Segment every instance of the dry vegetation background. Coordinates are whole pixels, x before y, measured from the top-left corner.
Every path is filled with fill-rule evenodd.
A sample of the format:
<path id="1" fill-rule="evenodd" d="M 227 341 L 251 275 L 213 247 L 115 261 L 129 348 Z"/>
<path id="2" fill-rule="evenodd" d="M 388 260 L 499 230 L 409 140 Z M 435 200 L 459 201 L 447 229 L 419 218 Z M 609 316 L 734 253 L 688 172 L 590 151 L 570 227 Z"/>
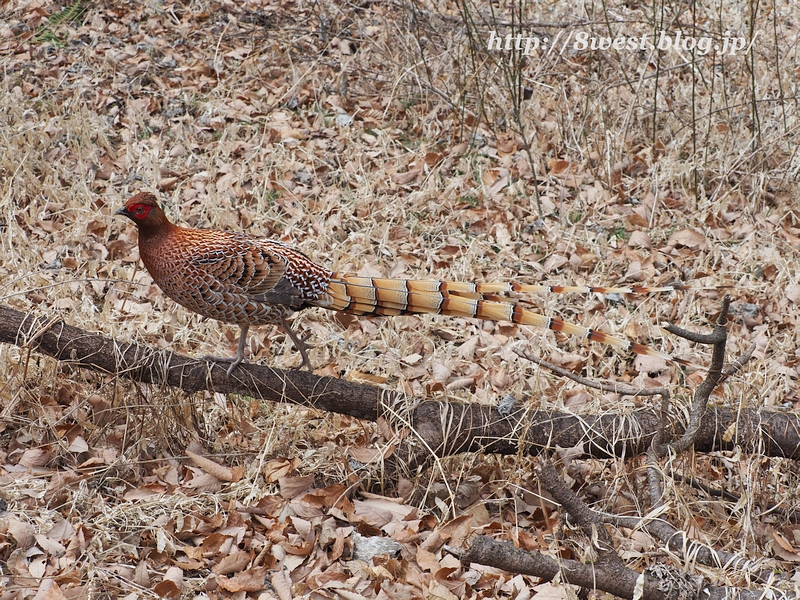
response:
<path id="1" fill-rule="evenodd" d="M 168 215 L 182 224 L 249 231 L 287 241 L 336 270 L 407 277 L 610 285 L 670 282 L 733 286 L 730 356 L 758 341 L 755 359 L 712 398 L 725 406 L 795 410 L 798 402 L 798 191 L 797 40 L 800 11 L 792 1 L 745 3 L 720 0 L 693 13 L 683 4 L 595 3 L 481 4 L 444 2 L 112 1 L 68 8 L 59 2 L 0 1 L 0 297 L 3 303 L 103 334 L 196 355 L 234 352 L 237 328 L 199 319 L 163 297 L 138 263 L 135 228 L 110 214 L 137 190 L 158 190 Z M 440 544 L 460 545 L 468 531 L 481 531 L 554 556 L 581 558 L 582 547 L 561 542 L 558 509 L 539 500 L 530 457 L 457 456 L 397 487 L 364 477 L 352 459 L 367 460 L 392 434 L 384 428 L 328 413 L 217 394 L 186 395 L 67 367 L 18 347 L 0 346 L 0 491 L 8 511 L 0 513 L 1 598 L 233 597 L 390 598 L 481 598 L 574 597 L 574 590 L 478 565 L 463 568 Z M 522 360 L 512 350 L 519 346 L 589 377 L 675 387 L 679 406 L 699 377 L 530 328 L 449 318 L 350 319 L 311 309 L 294 322 L 313 336 L 311 358 L 319 373 L 386 385 L 420 398 L 449 396 L 452 400 L 493 404 L 508 394 L 533 407 L 559 407 L 583 414 L 631 410 L 641 401 L 588 391 Z M 736 495 L 716 497 L 676 476 L 668 486 L 669 520 L 706 544 L 751 558 L 754 567 L 791 571 L 800 561 L 800 528 L 769 509 L 799 509 L 797 463 L 734 452 L 683 456 L 663 468 Z M 721 292 L 711 291 L 640 298 L 527 297 L 537 311 L 629 337 L 703 364 L 709 352 L 661 333 L 659 322 L 703 329 L 717 313 Z M 529 35 L 650 33 L 656 28 L 692 35 L 757 37 L 751 52 L 731 56 L 629 51 L 485 52 L 487 32 L 519 30 Z M 619 513 L 647 513 L 641 461 L 634 460 L 565 460 L 564 476 L 593 507 Z M 264 326 L 251 332 L 252 359 L 289 368 L 300 359 L 283 334 Z M 613 531 L 627 564 L 639 569 L 665 559 L 658 543 L 642 533 Z M 361 562 L 353 559 L 353 531 L 394 541 L 401 552 Z M 748 585 L 748 572 L 704 569 L 718 585 Z"/>

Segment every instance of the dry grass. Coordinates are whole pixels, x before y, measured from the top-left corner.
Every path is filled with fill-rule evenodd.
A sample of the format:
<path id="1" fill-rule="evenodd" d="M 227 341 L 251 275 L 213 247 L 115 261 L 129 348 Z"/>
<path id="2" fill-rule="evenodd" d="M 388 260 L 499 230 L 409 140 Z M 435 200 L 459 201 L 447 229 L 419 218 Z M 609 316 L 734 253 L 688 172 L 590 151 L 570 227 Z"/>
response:
<path id="1" fill-rule="evenodd" d="M 478 46 L 492 25 L 487 5 L 318 4 L 289 8 L 262 2 L 161 4 L 112 2 L 90 7 L 82 24 L 61 23 L 50 41 L 30 37 L 60 5 L 44 0 L 39 7 L 11 0 L 0 23 L 0 298 L 10 306 L 63 319 L 87 330 L 196 355 L 234 352 L 237 328 L 199 319 L 163 297 L 137 262 L 134 229 L 110 214 L 134 191 L 158 189 L 168 214 L 179 223 L 273 235 L 337 270 L 404 277 L 593 284 L 688 282 L 730 286 L 741 317 L 730 325 L 732 356 L 758 340 L 757 358 L 714 401 L 735 406 L 796 408 L 797 393 L 800 213 L 798 209 L 798 118 L 794 99 L 798 10 L 790 1 L 762 6 L 751 27 L 760 35 L 752 53 L 726 57 L 667 52 L 657 59 L 639 52 L 566 52 L 517 61 L 510 53 L 483 53 Z M 214 514 L 236 501 L 247 505 L 278 489 L 263 477 L 264 465 L 280 456 L 302 458 L 299 474 L 315 476 L 318 485 L 354 482 L 345 449 L 382 443 L 381 431 L 350 419 L 238 398 L 183 395 L 77 371 L 12 346 L 0 348 L 0 481 L 11 512 L 41 533 L 63 518 L 85 530 L 86 543 L 73 565 L 76 582 L 115 597 L 148 587 L 131 575 L 140 561 L 158 582 L 167 564 L 138 554 L 161 524 L 181 513 Z M 425 316 L 343 323 L 323 310 L 308 310 L 294 322 L 313 333 L 311 359 L 323 372 L 346 377 L 368 372 L 417 397 L 441 396 L 454 381 L 453 400 L 495 403 L 508 392 L 532 404 L 590 412 L 630 409 L 634 402 L 583 391 L 524 362 L 512 350 L 520 343 L 594 377 L 654 384 L 614 350 L 509 325 Z M 758 513 L 778 502 L 796 510 L 797 469 L 792 462 L 736 455 L 687 456 L 667 466 L 748 495 L 739 506 L 706 497 L 679 482 L 669 491 L 675 520 L 715 547 L 757 557 L 775 547 L 774 531 L 797 547 L 797 528 Z M 656 324 L 667 319 L 685 327 L 705 327 L 717 310 L 720 294 L 712 291 L 609 303 L 595 298 L 552 296 L 527 299 L 541 312 L 636 339 L 702 362 L 709 354 L 662 335 Z M 481 500 L 506 529 L 539 527 L 528 458 L 459 457 L 417 482 L 434 515 L 459 514 L 458 483 L 478 476 Z M 635 35 L 653 30 L 648 10 L 620 2 L 579 15 L 568 3 L 523 14 L 530 31 L 551 35 L 567 30 Z M 607 510 L 647 509 L 639 463 L 589 460 L 575 462 L 570 473 Z M 243 480 L 213 493 L 184 489 L 178 477 L 181 453 L 196 438 L 223 463 L 247 466 Z M 696 7 L 697 35 L 750 35 L 751 6 L 722 0 L 711 8 Z M 253 358 L 288 367 L 300 362 L 288 339 L 266 326 L 250 333 Z M 691 34 L 692 15 L 676 3 L 654 17 Z M 119 501 L 131 489 L 167 481 L 170 494 L 153 500 Z M 508 82 L 517 77 L 531 98 L 516 102 Z M 460 22 L 467 11 L 481 37 L 470 39 Z M 186 589 L 202 589 L 203 573 L 186 576 Z M 666 371 L 658 383 L 680 384 L 680 375 Z M 538 224 L 537 185 L 545 219 Z M 493 8 L 502 21 L 511 5 Z"/>

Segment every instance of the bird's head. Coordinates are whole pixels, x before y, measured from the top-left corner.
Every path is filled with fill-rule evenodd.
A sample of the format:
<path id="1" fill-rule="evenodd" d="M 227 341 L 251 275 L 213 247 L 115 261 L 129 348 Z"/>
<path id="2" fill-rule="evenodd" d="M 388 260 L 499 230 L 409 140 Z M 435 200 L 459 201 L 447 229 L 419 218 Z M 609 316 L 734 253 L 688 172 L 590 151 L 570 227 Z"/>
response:
<path id="1" fill-rule="evenodd" d="M 115 215 L 122 215 L 129 218 L 141 229 L 157 228 L 165 225 L 169 223 L 164 212 L 160 207 L 154 195 L 148 192 L 139 192 L 130 198 L 123 207 L 114 212 Z"/>

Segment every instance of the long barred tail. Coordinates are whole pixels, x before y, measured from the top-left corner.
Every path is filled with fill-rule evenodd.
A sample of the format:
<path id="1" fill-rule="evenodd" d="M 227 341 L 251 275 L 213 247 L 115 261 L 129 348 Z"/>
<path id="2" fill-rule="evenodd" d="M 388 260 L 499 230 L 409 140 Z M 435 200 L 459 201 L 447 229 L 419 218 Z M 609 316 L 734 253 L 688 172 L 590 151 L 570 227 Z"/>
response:
<path id="1" fill-rule="evenodd" d="M 655 356 L 680 365 L 698 367 L 694 363 L 660 352 L 647 346 L 584 327 L 541 315 L 502 300 L 498 295 L 514 292 L 523 293 L 549 292 L 564 293 L 651 293 L 684 289 L 702 289 L 683 286 L 655 287 L 596 287 L 528 285 L 512 283 L 471 283 L 362 277 L 335 273 L 331 278 L 327 291 L 316 304 L 326 308 L 358 315 L 397 315 L 430 313 L 497 321 L 505 321 L 548 329 L 586 338 L 592 341 L 610 345 L 642 355 Z"/>

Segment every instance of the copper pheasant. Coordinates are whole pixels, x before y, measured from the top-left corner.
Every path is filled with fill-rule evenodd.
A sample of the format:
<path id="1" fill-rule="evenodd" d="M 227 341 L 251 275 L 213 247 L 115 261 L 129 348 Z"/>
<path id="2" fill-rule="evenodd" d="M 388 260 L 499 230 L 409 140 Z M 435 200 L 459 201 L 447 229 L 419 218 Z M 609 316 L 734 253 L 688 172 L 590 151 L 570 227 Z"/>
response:
<path id="1" fill-rule="evenodd" d="M 546 328 L 618 347 L 637 354 L 655 356 L 683 365 L 693 364 L 642 345 L 591 329 L 534 313 L 498 297 L 511 292 L 528 293 L 547 291 L 559 293 L 645 293 L 689 289 L 684 286 L 652 287 L 614 287 L 547 286 L 510 283 L 465 283 L 430 280 L 387 279 L 340 274 L 315 263 L 303 253 L 281 242 L 237 232 L 179 227 L 169 221 L 152 193 L 140 192 L 132 197 L 115 213 L 130 218 L 138 228 L 140 258 L 154 281 L 165 294 L 183 307 L 213 319 L 238 325 L 241 332 L 236 354 L 232 361 L 227 371 L 229 376 L 242 361 L 249 327 L 270 324 L 281 326 L 302 356 L 304 366 L 311 369 L 304 342 L 291 328 L 286 319 L 296 311 L 313 306 L 359 315 L 394 315 L 432 313 L 514 323 Z"/>

